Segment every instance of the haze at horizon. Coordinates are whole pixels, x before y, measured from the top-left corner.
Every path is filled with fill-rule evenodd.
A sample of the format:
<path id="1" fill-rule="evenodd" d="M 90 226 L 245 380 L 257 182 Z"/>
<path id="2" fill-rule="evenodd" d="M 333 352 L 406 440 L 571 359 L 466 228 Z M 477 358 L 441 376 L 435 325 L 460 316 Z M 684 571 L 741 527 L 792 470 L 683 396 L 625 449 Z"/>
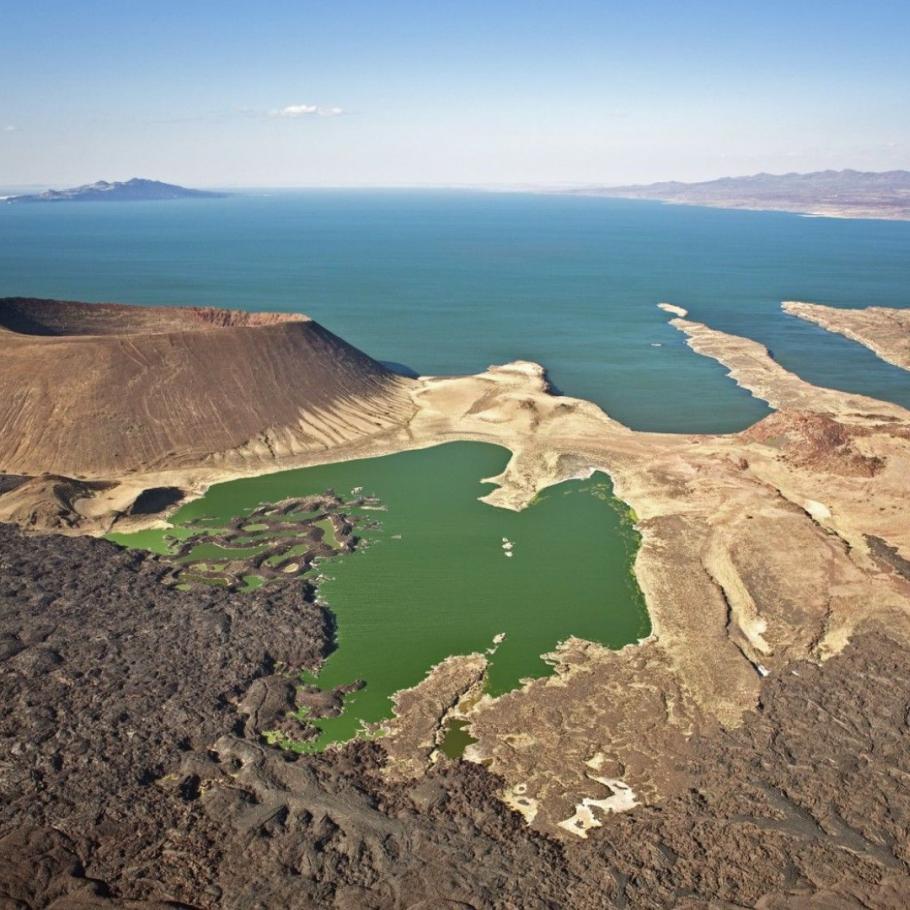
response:
<path id="1" fill-rule="evenodd" d="M 0 66 L 0 181 L 5 185 L 68 184 L 143 176 L 200 186 L 537 185 L 698 180 L 729 174 L 844 168 L 883 170 L 910 165 L 910 123 L 906 105 L 910 76 L 904 57 L 910 7 L 882 0 L 871 2 L 733 4 L 704 0 L 690 4 L 591 2 L 416 3 L 410 2 L 270 3 L 264 8 L 237 2 L 118 4 L 91 0 L 78 6 L 50 0 L 21 6 L 4 1 Z"/>

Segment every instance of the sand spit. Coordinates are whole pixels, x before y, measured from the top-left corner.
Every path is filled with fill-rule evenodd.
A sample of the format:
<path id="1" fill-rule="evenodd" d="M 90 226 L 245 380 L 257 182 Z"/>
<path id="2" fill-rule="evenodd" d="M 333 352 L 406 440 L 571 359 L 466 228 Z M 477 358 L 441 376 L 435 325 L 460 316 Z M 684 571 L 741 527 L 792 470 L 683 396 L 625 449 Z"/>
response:
<path id="1" fill-rule="evenodd" d="M 842 335 L 867 347 L 882 359 L 910 371 L 910 309 L 875 307 L 860 309 L 847 309 L 802 302 L 786 301 L 781 304 L 782 309 L 788 313 Z"/>
<path id="2" fill-rule="evenodd" d="M 723 333 L 697 322 L 677 317 L 670 323 L 688 336 L 687 344 L 696 352 L 716 360 L 728 368 L 729 374 L 739 385 L 770 404 L 775 410 L 792 410 L 811 411 L 829 414 L 844 422 L 861 424 L 878 420 L 905 421 L 908 412 L 900 406 L 861 395 L 817 387 L 793 374 L 777 363 L 763 345 L 749 339 Z"/>
<path id="3" fill-rule="evenodd" d="M 688 311 L 684 308 L 665 302 L 657 304 L 658 308 L 666 312 L 674 315 L 678 317 L 684 318 L 688 316 Z"/>
<path id="4" fill-rule="evenodd" d="M 551 656 L 555 674 L 496 699 L 480 699 L 470 712 L 470 732 L 477 740 L 466 753 L 501 777 L 506 794 L 520 787 L 535 829 L 575 840 L 559 823 L 575 816 L 579 805 L 602 821 L 601 794 L 592 794 L 591 755 L 601 755 L 598 777 L 622 782 L 643 806 L 683 793 L 690 782 L 685 763 L 693 736 L 737 727 L 758 702 L 762 680 L 794 660 L 823 660 L 840 652 L 855 632 L 874 620 L 884 623 L 899 640 L 910 642 L 910 578 L 900 569 L 910 557 L 910 484 L 910 411 L 866 397 L 815 387 L 779 366 L 760 344 L 713 330 L 676 314 L 671 324 L 687 335 L 692 350 L 723 362 L 737 382 L 779 410 L 743 433 L 725 436 L 634 433 L 589 402 L 551 394 L 542 367 L 528 362 L 507 363 L 471 377 L 426 377 L 408 382 L 383 378 L 394 391 L 397 422 L 321 449 L 275 449 L 271 454 L 246 446 L 205 456 L 197 466 L 179 465 L 136 474 L 78 505 L 84 526 L 106 528 L 145 487 L 177 487 L 192 494 L 212 483 L 250 474 L 463 440 L 490 442 L 508 447 L 514 454 L 485 501 L 497 507 L 521 509 L 544 487 L 595 468 L 610 474 L 617 495 L 635 510 L 642 541 L 634 569 L 650 610 L 653 632 L 648 640 L 617 652 L 579 639 L 563 643 Z M 420 719 L 413 732 L 397 736 L 391 772 L 405 778 L 422 775 L 439 730 L 439 705 L 449 705 L 475 684 L 479 667 L 454 661 L 445 665 L 445 686 L 416 687 L 407 694 L 408 713 Z"/>
<path id="5" fill-rule="evenodd" d="M 572 429 L 566 439 L 536 440 L 518 452 L 501 478 L 505 488 L 489 499 L 515 503 L 542 476 L 558 479 L 559 458 L 571 454 L 612 475 L 616 493 L 636 511 L 642 543 L 634 568 L 652 616 L 653 634 L 647 642 L 615 653 L 589 642 L 568 641 L 553 654 L 555 675 L 477 707 L 471 720 L 472 754 L 511 784 L 522 783 L 524 796 L 535 809 L 533 825 L 553 833 L 581 807 L 595 813 L 586 759 L 594 752 L 604 756 L 604 776 L 622 781 L 642 800 L 651 804 L 689 785 L 681 767 L 693 732 L 739 725 L 743 712 L 755 706 L 762 678 L 794 658 L 824 659 L 840 651 L 856 629 L 873 618 L 881 618 L 905 640 L 910 641 L 910 583 L 870 548 L 868 537 L 880 535 L 905 557 L 910 551 L 910 528 L 905 519 L 910 502 L 910 413 L 892 404 L 812 386 L 779 366 L 762 346 L 678 317 L 672 324 L 687 334 L 692 349 L 725 364 L 737 382 L 782 410 L 734 436 L 676 436 L 630 433 L 601 417 L 593 439 Z M 531 739 L 513 733 L 534 730 Z"/>

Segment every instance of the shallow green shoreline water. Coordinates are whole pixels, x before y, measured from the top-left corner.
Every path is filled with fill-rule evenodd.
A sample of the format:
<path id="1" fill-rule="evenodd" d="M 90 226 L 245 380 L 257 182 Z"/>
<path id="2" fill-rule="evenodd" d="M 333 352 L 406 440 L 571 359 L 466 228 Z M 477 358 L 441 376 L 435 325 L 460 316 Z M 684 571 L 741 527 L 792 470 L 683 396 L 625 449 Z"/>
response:
<path id="1" fill-rule="evenodd" d="M 280 473 L 217 485 L 172 516 L 176 526 L 207 516 L 221 523 L 260 504 L 332 489 L 344 497 L 358 487 L 382 500 L 384 510 L 364 512 L 363 519 L 381 522 L 381 528 L 366 531 L 356 553 L 320 563 L 320 596 L 337 618 L 337 646 L 314 681 L 325 689 L 364 679 L 367 687 L 348 697 L 343 715 L 318 721 L 322 733 L 315 747 L 352 738 L 363 725 L 390 717 L 393 692 L 417 684 L 432 666 L 450 655 L 489 650 L 499 634 L 505 636 L 491 656 L 487 688 L 495 696 L 516 687 L 525 678 L 546 675 L 550 669 L 541 657 L 571 634 L 617 648 L 647 635 L 651 625 L 631 568 L 638 541 L 625 507 L 614 498 L 606 476 L 570 481 L 544 491 L 528 509 L 518 513 L 495 508 L 478 501 L 491 488 L 479 480 L 500 473 L 509 458 L 505 449 L 480 443 L 454 443 L 425 450 Z M 111 535 L 117 542 L 164 552 L 167 548 L 164 531 L 146 531 L 131 535 Z"/>

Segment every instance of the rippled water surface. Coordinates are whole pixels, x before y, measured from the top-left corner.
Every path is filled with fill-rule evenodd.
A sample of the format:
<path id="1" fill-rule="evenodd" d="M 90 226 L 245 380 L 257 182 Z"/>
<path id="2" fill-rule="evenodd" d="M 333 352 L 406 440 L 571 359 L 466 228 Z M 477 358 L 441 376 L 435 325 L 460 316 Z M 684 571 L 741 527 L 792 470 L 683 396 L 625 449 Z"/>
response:
<path id="1" fill-rule="evenodd" d="M 908 374 L 883 364 L 864 348 L 779 312 L 781 299 L 800 299 L 842 306 L 910 306 L 910 223 L 806 218 L 790 214 L 727 211 L 620 200 L 533 195 L 419 191 L 305 191 L 154 203 L 0 206 L 0 293 L 162 304 L 192 304 L 303 311 L 378 358 L 406 364 L 423 373 L 465 373 L 519 357 L 544 363 L 560 390 L 599 402 L 616 418 L 636 428 L 677 431 L 728 431 L 742 428 L 767 412 L 764 406 L 728 380 L 719 364 L 691 354 L 654 304 L 665 300 L 689 308 L 694 318 L 765 343 L 783 363 L 813 382 L 887 398 L 910 406 Z"/>

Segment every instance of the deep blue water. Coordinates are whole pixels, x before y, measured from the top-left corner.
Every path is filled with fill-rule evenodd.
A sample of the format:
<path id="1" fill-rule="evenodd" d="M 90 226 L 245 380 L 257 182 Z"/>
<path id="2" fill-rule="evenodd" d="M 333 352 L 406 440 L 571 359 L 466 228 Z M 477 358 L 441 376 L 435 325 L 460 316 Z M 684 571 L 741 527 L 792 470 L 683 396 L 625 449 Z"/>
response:
<path id="1" fill-rule="evenodd" d="M 854 390 L 910 406 L 910 375 L 882 362 L 860 346 L 781 313 L 780 300 L 796 299 L 842 306 L 910 306 L 910 223 L 805 218 L 793 215 L 665 206 L 656 203 L 538 195 L 427 191 L 278 191 L 221 199 L 149 203 L 0 206 L 0 294 L 153 304 L 195 304 L 305 312 L 379 359 L 404 363 L 422 373 L 465 373 L 519 357 L 543 362 L 560 391 L 595 400 L 616 418 L 637 429 L 728 432 L 746 426 L 768 411 L 728 379 L 719 364 L 691 353 L 655 305 L 663 300 L 689 308 L 693 319 L 764 342 L 783 365 L 818 384 Z"/>

